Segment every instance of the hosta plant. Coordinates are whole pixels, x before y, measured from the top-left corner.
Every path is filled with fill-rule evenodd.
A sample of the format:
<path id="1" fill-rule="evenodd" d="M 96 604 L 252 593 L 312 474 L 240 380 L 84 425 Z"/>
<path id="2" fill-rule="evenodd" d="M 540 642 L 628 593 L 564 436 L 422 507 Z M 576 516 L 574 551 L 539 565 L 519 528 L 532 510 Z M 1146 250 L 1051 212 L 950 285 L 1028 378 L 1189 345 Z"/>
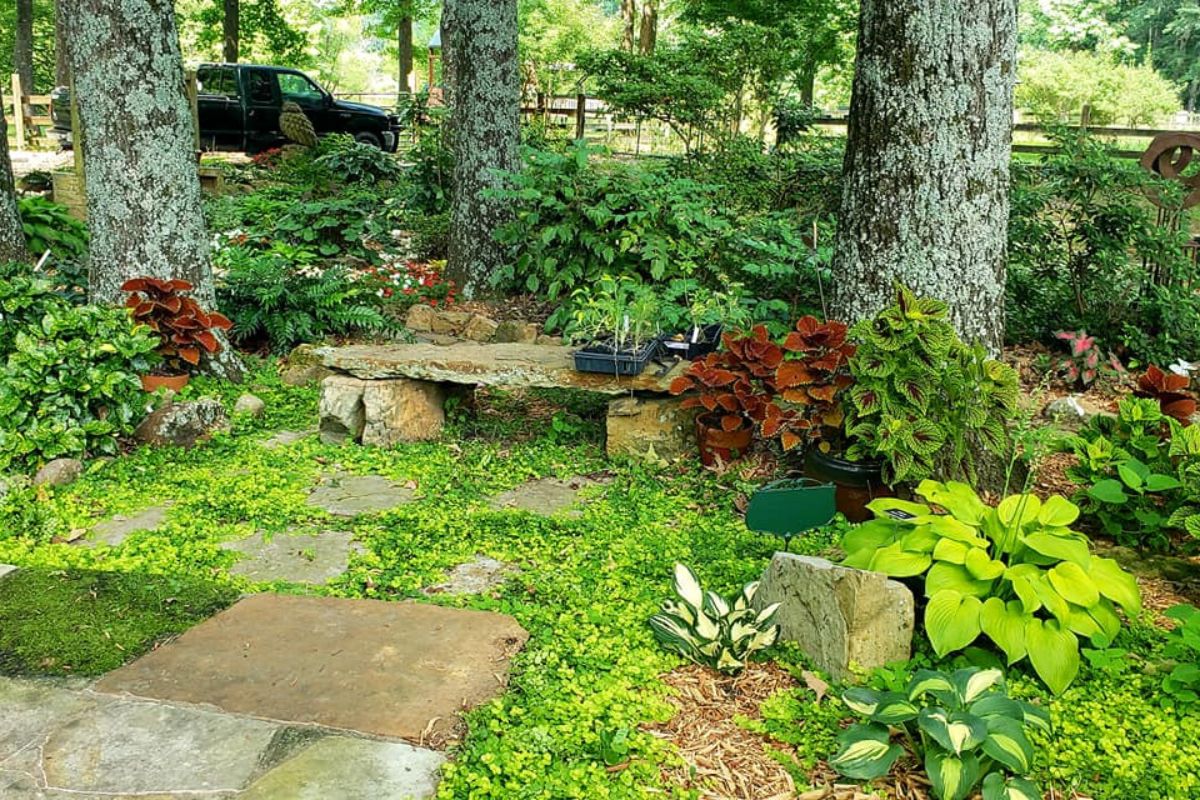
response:
<path id="1" fill-rule="evenodd" d="M 778 436 L 785 450 L 824 439 L 839 432 L 845 420 L 841 393 L 854 382 L 849 371 L 849 361 L 857 349 L 848 339 L 848 327 L 843 323 L 835 321 L 822 322 L 811 316 L 804 316 L 782 342 L 783 360 L 776 370 L 774 385 L 779 394 L 778 398 L 768 403 L 762 427 L 763 435 L 768 438 Z"/>
<path id="2" fill-rule="evenodd" d="M 192 284 L 184 280 L 144 277 L 127 280 L 120 289 L 129 294 L 126 303 L 136 323 L 147 326 L 159 339 L 158 353 L 163 359 L 165 370 L 168 374 L 183 374 L 200 364 L 202 354 L 212 355 L 220 351 L 223 346 L 214 331 L 226 331 L 232 327 L 232 322 L 221 313 L 205 311 L 195 299 L 181 293 L 193 290 Z"/>
<path id="3" fill-rule="evenodd" d="M 874 318 L 859 322 L 850 332 L 859 345 L 849 364 L 855 383 L 850 389 L 845 433 L 851 442 L 846 452 L 851 460 L 883 460 L 885 480 L 891 483 L 914 482 L 937 475 L 975 479 L 975 450 L 1004 451 L 1008 441 L 1005 422 L 1016 413 L 1018 384 L 1015 370 L 988 357 L 980 346 L 967 346 L 957 336 L 944 302 L 918 297 L 903 286 L 897 289 L 897 303 Z"/>
<path id="4" fill-rule="evenodd" d="M 1163 414 L 1172 418 L 1184 425 L 1190 425 L 1192 416 L 1197 412 L 1197 402 L 1193 394 L 1188 389 L 1190 380 L 1188 376 L 1165 371 L 1154 365 L 1150 365 L 1144 374 L 1138 377 L 1134 391 L 1135 396 L 1156 400 Z"/>
<path id="5" fill-rule="evenodd" d="M 778 602 L 757 611 L 751 604 L 759 583 L 748 583 L 735 598 L 727 599 L 711 591 L 704 591 L 693 571 L 681 563 L 675 566 L 673 587 L 676 597 L 663 603 L 661 612 L 650 619 L 649 623 L 657 640 L 666 647 L 701 665 L 724 673 L 735 674 L 743 669 L 751 655 L 774 644 L 780 629 L 773 621 L 779 606 Z"/>
<path id="6" fill-rule="evenodd" d="M 1067 355 L 1061 357 L 1057 364 L 1057 369 L 1071 386 L 1085 389 L 1106 373 L 1121 374 L 1125 372 L 1123 365 L 1112 353 L 1104 353 L 1100 348 L 1096 337 L 1088 334 L 1084 329 L 1077 331 L 1059 331 L 1054 334 L 1055 338 L 1063 342 L 1068 351 Z"/>
<path id="7" fill-rule="evenodd" d="M 985 635 L 1005 654 L 1009 665 L 1028 659 L 1034 671 L 1056 695 L 1064 691 L 1077 675 L 1080 658 L 1080 636 L 1099 644 L 1111 642 L 1121 628 L 1118 606 L 1132 619 L 1142 608 L 1136 580 L 1113 560 L 1092 555 L 1087 537 L 1070 529 L 1081 514 L 1078 507 L 1059 495 L 1043 501 L 1033 494 L 1011 495 L 994 507 L 984 503 L 968 485 L 956 482 L 942 483 L 926 480 L 915 490 L 926 504 L 882 497 L 867 505 L 876 518 L 848 532 L 842 542 L 847 565 L 900 578 L 923 578 L 926 603 L 923 628 L 939 658 L 967 647 Z"/>
<path id="8" fill-rule="evenodd" d="M 896 762 L 908 751 L 923 764 L 935 798 L 942 800 L 963 800 L 981 789 L 983 800 L 1041 800 L 1042 794 L 1029 779 L 1034 752 L 1027 732 L 1034 727 L 1049 732 L 1051 719 L 1042 708 L 1007 697 L 1001 670 L 971 668 L 949 673 L 921 670 L 915 673 L 904 692 L 881 692 L 863 688 L 849 688 L 842 697 L 847 707 L 864 719 L 839 735 L 840 748 L 829 764 L 845 777 L 870 781 L 888 774 Z"/>

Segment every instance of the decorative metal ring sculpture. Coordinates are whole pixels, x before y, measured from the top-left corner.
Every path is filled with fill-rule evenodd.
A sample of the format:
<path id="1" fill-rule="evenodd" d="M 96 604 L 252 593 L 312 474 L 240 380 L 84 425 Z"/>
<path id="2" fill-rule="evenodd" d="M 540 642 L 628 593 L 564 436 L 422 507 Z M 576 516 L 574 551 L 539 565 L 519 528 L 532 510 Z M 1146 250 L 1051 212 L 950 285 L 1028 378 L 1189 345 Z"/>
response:
<path id="1" fill-rule="evenodd" d="M 1200 174 L 1184 177 L 1183 173 L 1191 163 L 1196 152 L 1200 150 L 1200 134 L 1188 133 L 1169 133 L 1156 136 L 1140 159 L 1141 166 L 1167 180 L 1177 182 L 1185 189 L 1187 193 L 1178 209 L 1186 209 L 1200 204 Z M 1163 208 L 1167 207 L 1159 193 L 1152 190 L 1147 193 L 1150 200 L 1157 206 Z"/>

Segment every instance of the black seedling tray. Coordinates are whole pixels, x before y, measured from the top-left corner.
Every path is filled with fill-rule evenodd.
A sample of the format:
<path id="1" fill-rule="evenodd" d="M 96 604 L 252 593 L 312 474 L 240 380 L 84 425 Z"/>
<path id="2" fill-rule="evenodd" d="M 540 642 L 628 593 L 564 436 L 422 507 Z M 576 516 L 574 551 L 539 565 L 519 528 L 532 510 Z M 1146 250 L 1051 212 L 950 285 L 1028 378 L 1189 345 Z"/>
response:
<path id="1" fill-rule="evenodd" d="M 611 346 L 594 343 L 578 350 L 573 354 L 576 371 L 624 376 L 635 376 L 641 374 L 647 365 L 657 354 L 659 347 L 659 341 L 655 339 L 648 342 L 638 351 L 615 351 Z"/>

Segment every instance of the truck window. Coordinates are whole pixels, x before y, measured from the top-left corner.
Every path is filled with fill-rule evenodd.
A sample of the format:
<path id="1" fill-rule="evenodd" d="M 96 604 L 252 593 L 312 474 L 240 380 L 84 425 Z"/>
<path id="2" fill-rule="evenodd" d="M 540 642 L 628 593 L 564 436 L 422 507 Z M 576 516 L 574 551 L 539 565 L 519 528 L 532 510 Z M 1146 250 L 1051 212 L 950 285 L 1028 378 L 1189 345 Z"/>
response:
<path id="1" fill-rule="evenodd" d="M 203 95 L 219 96 L 237 100 L 240 94 L 238 89 L 235 70 L 229 67 L 209 67 L 198 70 L 197 74 L 198 92 Z"/>
<path id="2" fill-rule="evenodd" d="M 247 73 L 249 94 L 252 101 L 262 103 L 270 103 L 274 100 L 271 74 L 259 71 L 250 71 Z"/>
<path id="3" fill-rule="evenodd" d="M 305 76 L 297 73 L 277 73 L 280 92 L 283 101 L 291 101 L 305 107 L 317 107 L 322 103 L 325 95 L 312 81 Z"/>

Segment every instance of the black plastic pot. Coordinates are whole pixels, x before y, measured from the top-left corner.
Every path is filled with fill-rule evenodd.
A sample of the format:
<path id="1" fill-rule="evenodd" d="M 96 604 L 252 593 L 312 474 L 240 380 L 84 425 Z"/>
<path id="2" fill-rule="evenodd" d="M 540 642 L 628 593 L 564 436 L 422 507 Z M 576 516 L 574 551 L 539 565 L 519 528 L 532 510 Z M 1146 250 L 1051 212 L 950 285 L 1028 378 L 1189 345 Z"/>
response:
<path id="1" fill-rule="evenodd" d="M 577 371 L 622 376 L 635 376 L 641 374 L 649 362 L 655 357 L 659 348 L 659 341 L 655 339 L 648 342 L 638 351 L 617 350 L 607 345 L 594 343 L 573 352 L 574 366 Z"/>
<path id="2" fill-rule="evenodd" d="M 683 340 L 677 340 L 668 336 L 662 339 L 662 346 L 666 354 L 683 360 L 694 360 L 703 357 L 716 350 L 719 345 L 723 327 L 720 323 L 702 327 L 700 341 L 694 343 L 690 341 L 690 332 L 683 334 Z"/>
<path id="3" fill-rule="evenodd" d="M 837 510 L 842 513 L 852 522 L 864 522 L 872 516 L 866 505 L 875 498 L 895 496 L 894 491 L 882 481 L 882 461 L 870 461 L 858 462 L 845 459 L 836 454 L 821 452 L 818 448 L 807 452 L 805 463 L 805 475 L 819 481 L 836 484 L 835 499 Z"/>

